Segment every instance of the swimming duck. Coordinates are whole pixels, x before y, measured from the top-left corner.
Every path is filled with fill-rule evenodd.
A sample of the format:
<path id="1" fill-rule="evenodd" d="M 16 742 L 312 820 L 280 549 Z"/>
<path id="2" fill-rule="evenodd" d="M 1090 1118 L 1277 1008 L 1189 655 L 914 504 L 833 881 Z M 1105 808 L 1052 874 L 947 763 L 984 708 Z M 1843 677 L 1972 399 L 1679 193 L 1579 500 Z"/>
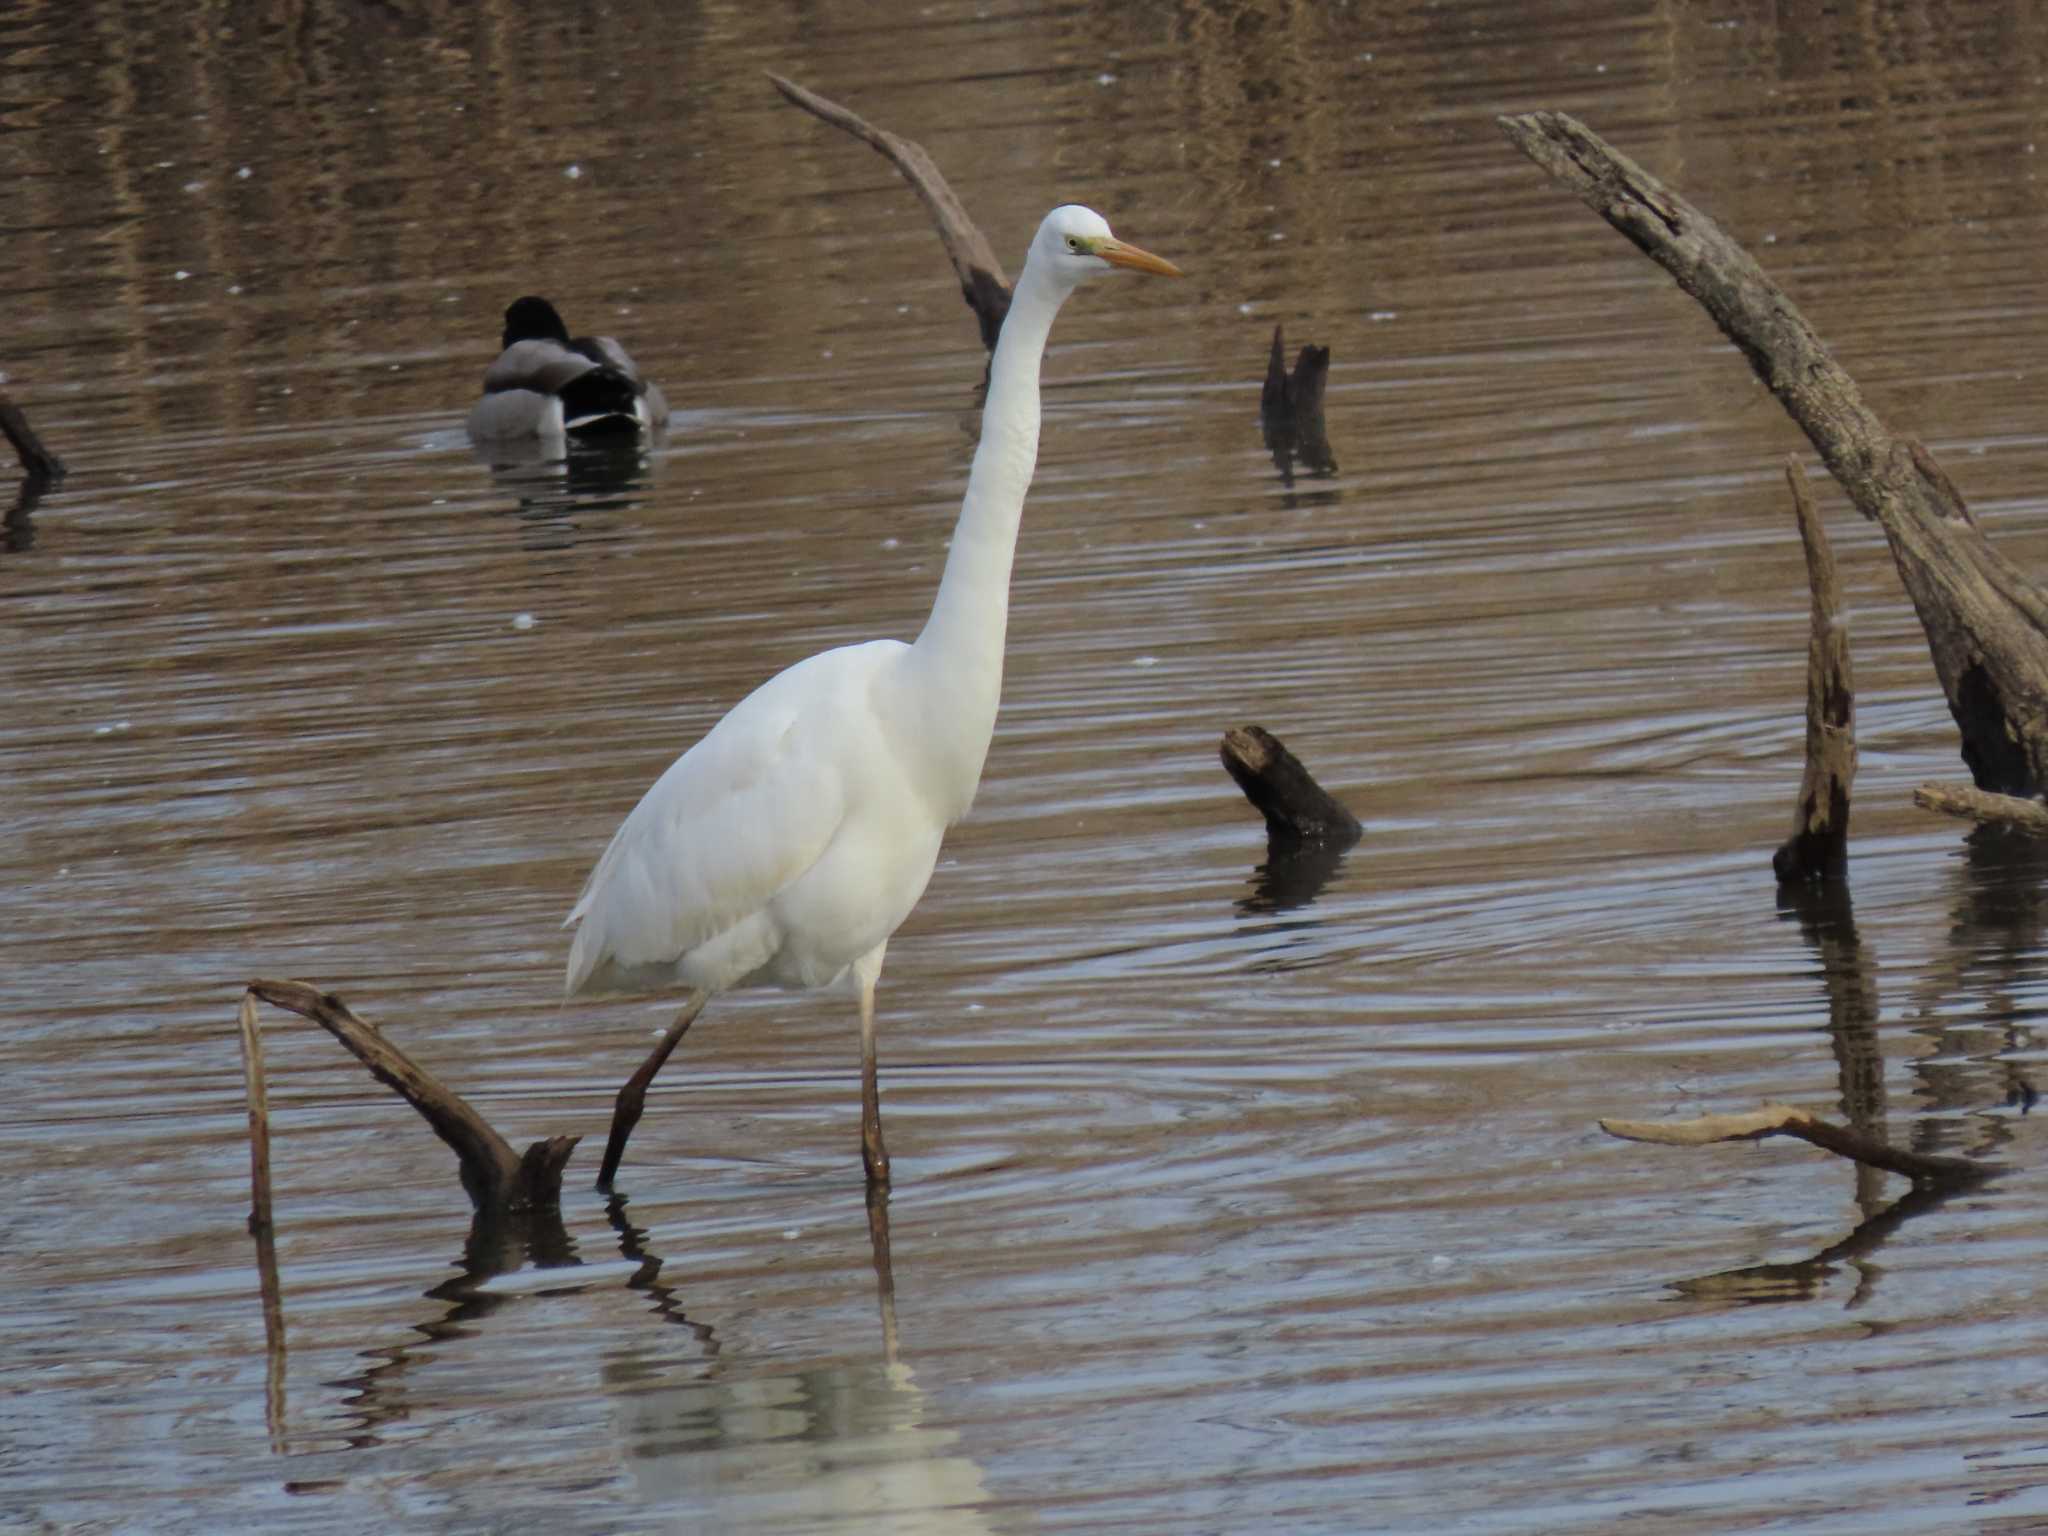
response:
<path id="1" fill-rule="evenodd" d="M 556 439 L 661 429 L 669 409 L 660 388 L 647 381 L 621 345 L 610 336 L 572 338 L 555 307 L 545 298 L 525 295 L 505 310 L 501 355 L 486 370 L 483 395 L 469 414 L 467 426 L 472 439 L 496 441 L 523 438 Z"/>

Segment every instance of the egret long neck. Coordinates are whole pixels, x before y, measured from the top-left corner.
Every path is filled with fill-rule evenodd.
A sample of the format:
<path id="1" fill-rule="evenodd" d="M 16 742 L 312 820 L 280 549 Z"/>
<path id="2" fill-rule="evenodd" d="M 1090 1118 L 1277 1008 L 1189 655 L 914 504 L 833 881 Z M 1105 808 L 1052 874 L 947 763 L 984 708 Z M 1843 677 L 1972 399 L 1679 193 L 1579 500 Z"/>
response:
<path id="1" fill-rule="evenodd" d="M 993 356 L 979 442 L 934 607 L 914 646 L 921 672 L 933 681 L 947 708 L 966 712 L 961 725 L 980 732 L 984 752 L 999 696 L 1006 631 L 1009 583 L 1023 504 L 1034 472 L 1040 424 L 1040 366 L 1050 328 L 1065 294 L 1036 276 L 1027 261 Z M 981 760 L 977 754 L 972 773 L 978 778 Z"/>

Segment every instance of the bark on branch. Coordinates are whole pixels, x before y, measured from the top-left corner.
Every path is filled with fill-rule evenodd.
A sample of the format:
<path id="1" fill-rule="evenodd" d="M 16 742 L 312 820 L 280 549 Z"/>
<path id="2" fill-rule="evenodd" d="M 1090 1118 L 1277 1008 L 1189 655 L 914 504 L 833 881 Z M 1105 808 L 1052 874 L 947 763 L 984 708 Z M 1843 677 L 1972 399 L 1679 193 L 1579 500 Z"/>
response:
<path id="1" fill-rule="evenodd" d="M 1921 1184 L 1979 1180 L 2001 1171 L 1999 1166 L 1969 1159 L 1918 1153 L 1895 1147 L 1863 1133 L 1825 1121 L 1791 1105 L 1768 1102 L 1755 1111 L 1707 1116 L 1681 1121 L 1641 1121 L 1601 1119 L 1601 1130 L 1620 1139 L 1678 1146 L 1696 1146 L 1781 1135 L 1797 1138 L 1862 1164 L 1905 1176 Z"/>
<path id="2" fill-rule="evenodd" d="M 2048 781 L 2048 596 L 1990 545 L 1958 492 L 1921 444 L 1890 433 L 1796 307 L 1741 247 L 1701 212 L 1566 113 L 1538 112 L 1498 120 L 1512 142 L 1672 275 L 1730 337 L 1810 440 L 1857 507 L 1880 524 L 1927 636 L 1935 666 L 1961 734 L 1963 757 L 1980 789 L 2038 798 Z"/>
<path id="3" fill-rule="evenodd" d="M 1857 766 L 1853 678 L 1848 645 L 1847 619 L 1831 547 L 1806 487 L 1803 469 L 1795 455 L 1787 461 L 1786 472 L 1806 559 L 1811 599 L 1804 772 L 1791 835 L 1773 857 L 1774 870 L 1780 883 L 1830 882 L 1845 877 L 1850 794 Z"/>
<path id="4" fill-rule="evenodd" d="M 2048 807 L 2037 801 L 1986 792 L 1961 784 L 1926 783 L 1915 789 L 1914 802 L 1923 808 L 1955 816 L 2004 826 L 2038 836 L 2048 836 Z"/>
<path id="5" fill-rule="evenodd" d="M 1011 300 L 1011 286 L 991 246 L 968 214 L 927 152 L 919 144 L 873 125 L 848 108 L 769 71 L 767 78 L 788 101 L 865 142 L 889 160 L 917 193 L 933 220 L 961 285 L 963 299 L 976 314 L 985 347 L 992 353 Z"/>
<path id="6" fill-rule="evenodd" d="M 533 1143 L 523 1155 L 514 1150 L 473 1107 L 390 1041 L 373 1025 L 356 1017 L 338 997 L 296 981 L 255 980 L 248 984 L 247 994 L 298 1014 L 325 1028 L 378 1079 L 406 1100 L 458 1156 L 463 1186 L 479 1212 L 495 1213 L 558 1204 L 563 1169 L 578 1142 L 578 1137 L 555 1137 Z"/>

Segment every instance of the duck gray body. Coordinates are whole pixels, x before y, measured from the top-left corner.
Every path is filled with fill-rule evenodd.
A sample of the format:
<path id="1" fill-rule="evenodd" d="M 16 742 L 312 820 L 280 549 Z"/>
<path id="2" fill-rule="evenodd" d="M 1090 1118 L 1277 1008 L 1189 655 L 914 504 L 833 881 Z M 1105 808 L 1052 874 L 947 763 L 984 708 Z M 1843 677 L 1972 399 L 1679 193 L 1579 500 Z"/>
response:
<path id="1" fill-rule="evenodd" d="M 659 430 L 666 422 L 669 407 L 659 388 L 644 378 L 628 353 L 614 338 L 604 336 L 572 338 L 551 302 L 527 295 L 506 309 L 501 353 L 485 372 L 484 391 L 468 417 L 469 436 L 479 442 L 536 439 L 565 442 L 567 438 Z"/>

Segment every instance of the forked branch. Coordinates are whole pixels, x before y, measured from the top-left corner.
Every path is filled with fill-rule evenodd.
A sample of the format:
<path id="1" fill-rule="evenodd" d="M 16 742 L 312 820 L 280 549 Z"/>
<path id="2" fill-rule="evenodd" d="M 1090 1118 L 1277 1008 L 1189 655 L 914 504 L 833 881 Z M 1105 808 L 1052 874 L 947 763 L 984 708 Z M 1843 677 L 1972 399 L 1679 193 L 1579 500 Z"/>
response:
<path id="1" fill-rule="evenodd" d="M 462 1182 L 478 1211 L 495 1212 L 558 1204 L 563 1169 L 580 1138 L 555 1137 L 534 1143 L 521 1155 L 466 1101 L 411 1058 L 371 1024 L 358 1018 L 337 996 L 296 981 L 255 980 L 248 984 L 248 995 L 297 1013 L 326 1029 L 380 1081 L 404 1098 L 458 1156 Z M 252 1135 L 257 1119 L 252 1107 Z M 252 1077 L 252 1106 L 256 1090 Z"/>

